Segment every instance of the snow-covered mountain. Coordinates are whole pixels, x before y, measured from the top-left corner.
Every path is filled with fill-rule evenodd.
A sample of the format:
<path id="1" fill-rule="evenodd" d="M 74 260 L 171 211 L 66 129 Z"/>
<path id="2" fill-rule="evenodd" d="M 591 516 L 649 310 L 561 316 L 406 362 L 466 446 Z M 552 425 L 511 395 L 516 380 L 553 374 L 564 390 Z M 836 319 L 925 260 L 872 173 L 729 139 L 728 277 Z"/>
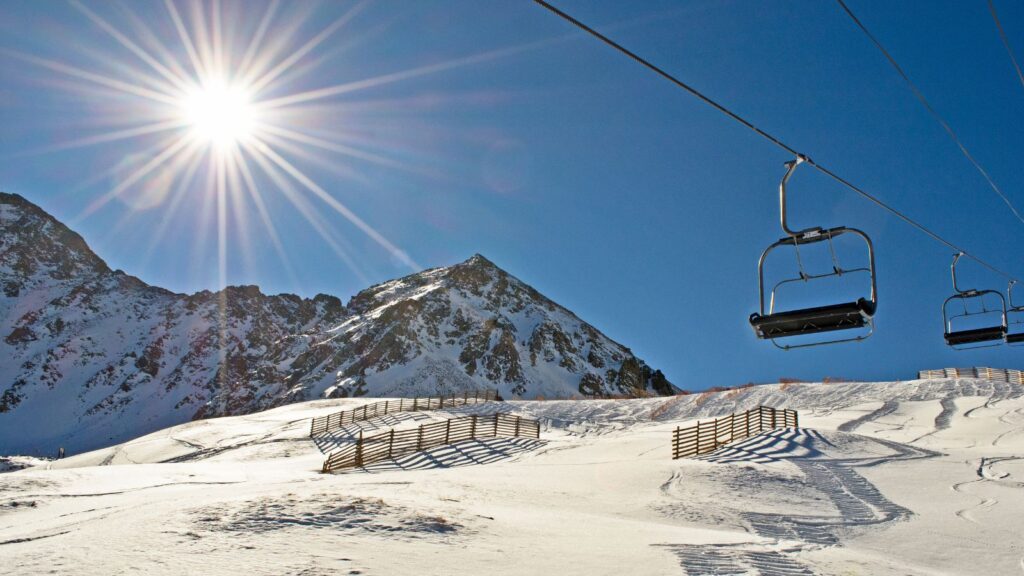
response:
<path id="1" fill-rule="evenodd" d="M 190 419 L 248 413 L 289 403 L 325 397 L 433 395 L 496 387 L 504 397 L 548 397 L 667 394 L 675 390 L 659 371 L 653 370 L 626 348 L 479 255 L 454 266 L 433 269 L 368 288 L 344 305 L 338 297 L 320 294 L 309 300 L 291 294 L 265 295 L 255 286 L 229 287 L 221 291 L 177 295 L 110 268 L 92 252 L 82 238 L 35 205 L 15 194 L 0 194 L 0 453 L 50 453 L 57 444 L 78 451 L 120 441 Z"/>

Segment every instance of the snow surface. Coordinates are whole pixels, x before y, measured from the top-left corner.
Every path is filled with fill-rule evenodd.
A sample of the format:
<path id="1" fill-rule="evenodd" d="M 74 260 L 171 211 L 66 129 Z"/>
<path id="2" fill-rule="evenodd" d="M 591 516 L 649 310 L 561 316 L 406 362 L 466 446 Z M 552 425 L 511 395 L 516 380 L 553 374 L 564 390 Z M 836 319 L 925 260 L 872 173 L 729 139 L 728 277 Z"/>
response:
<path id="1" fill-rule="evenodd" d="M 190 422 L 107 448 L 0 475 L 0 564 L 8 574 L 119 574 L 571 574 L 1019 574 L 1024 571 L 1024 541 L 1021 537 L 1024 487 L 1024 388 L 1006 383 L 953 379 L 882 383 L 772 385 L 663 399 L 513 402 L 426 413 L 399 414 L 353 426 L 315 441 L 307 437 L 310 417 L 362 404 L 365 400 L 318 400 L 249 415 Z M 502 439 L 463 443 L 341 474 L 319 474 L 325 452 L 350 442 L 357 430 L 410 426 L 471 411 L 487 412 L 499 409 L 543 420 L 542 440 Z M 799 409 L 802 429 L 775 430 L 698 459 L 670 460 L 670 430 L 698 418 L 744 410 L 760 404 Z"/>

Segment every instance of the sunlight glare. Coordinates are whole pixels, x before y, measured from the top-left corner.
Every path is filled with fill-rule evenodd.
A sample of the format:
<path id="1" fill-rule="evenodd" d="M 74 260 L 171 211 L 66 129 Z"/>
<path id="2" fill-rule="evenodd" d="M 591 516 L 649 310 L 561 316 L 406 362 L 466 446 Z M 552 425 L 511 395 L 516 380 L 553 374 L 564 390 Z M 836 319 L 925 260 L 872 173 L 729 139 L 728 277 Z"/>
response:
<path id="1" fill-rule="evenodd" d="M 182 103 L 183 118 L 192 128 L 194 135 L 203 141 L 208 142 L 219 148 L 225 148 L 238 143 L 244 143 L 252 133 L 255 118 L 250 96 L 245 90 L 222 81 L 215 81 L 193 89 L 187 93 Z"/>

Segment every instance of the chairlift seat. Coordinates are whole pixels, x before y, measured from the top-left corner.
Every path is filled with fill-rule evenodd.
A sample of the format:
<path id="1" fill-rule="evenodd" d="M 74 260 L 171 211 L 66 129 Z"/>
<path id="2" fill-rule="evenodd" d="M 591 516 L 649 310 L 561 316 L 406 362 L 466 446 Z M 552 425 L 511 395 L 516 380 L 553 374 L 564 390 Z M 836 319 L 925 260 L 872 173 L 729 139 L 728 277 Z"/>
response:
<path id="1" fill-rule="evenodd" d="M 952 346 L 977 343 L 999 340 L 1003 340 L 1006 335 L 1006 330 L 1004 326 L 1000 325 L 996 326 L 950 332 L 943 334 L 948 345 Z"/>
<path id="2" fill-rule="evenodd" d="M 750 316 L 750 323 L 759 338 L 769 339 L 812 334 L 845 329 L 860 328 L 867 325 L 875 313 L 877 303 L 861 298 L 854 302 L 781 312 L 765 315 L 755 313 Z"/>

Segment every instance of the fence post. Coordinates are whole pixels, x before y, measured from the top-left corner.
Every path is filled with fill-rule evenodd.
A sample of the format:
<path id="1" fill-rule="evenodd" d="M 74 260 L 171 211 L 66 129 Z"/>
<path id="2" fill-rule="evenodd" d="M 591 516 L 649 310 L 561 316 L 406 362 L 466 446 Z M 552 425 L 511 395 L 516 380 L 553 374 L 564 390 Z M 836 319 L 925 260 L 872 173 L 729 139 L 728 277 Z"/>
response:
<path id="1" fill-rule="evenodd" d="M 445 443 L 446 444 L 450 443 L 449 442 L 450 434 L 451 423 L 451 419 L 448 419 L 446 424 Z"/>
<path id="2" fill-rule="evenodd" d="M 516 416 L 514 437 L 519 437 L 520 425 L 521 418 L 520 416 Z"/>
<path id="3" fill-rule="evenodd" d="M 391 428 L 389 435 L 389 441 L 388 456 L 389 460 L 392 456 L 393 452 L 393 442 L 394 432 L 395 432 L 394 428 Z"/>
<path id="4" fill-rule="evenodd" d="M 418 402 L 418 398 L 414 398 L 413 408 L 412 411 L 417 411 Z"/>
<path id="5" fill-rule="evenodd" d="M 421 450 L 422 448 L 422 443 L 423 427 L 422 425 L 418 428 L 417 443 L 417 451 Z"/>
<path id="6" fill-rule="evenodd" d="M 677 426 L 673 434 L 672 443 L 672 458 L 677 460 L 679 451 L 678 448 L 679 436 L 680 428 L 681 427 Z"/>
<path id="7" fill-rule="evenodd" d="M 362 430 L 360 430 L 356 445 L 356 450 L 355 467 L 362 467 L 363 463 L 362 453 L 363 439 L 363 434 Z"/>
<path id="8" fill-rule="evenodd" d="M 471 420 L 471 434 L 470 438 L 475 440 L 476 436 L 476 431 L 477 415 L 473 414 Z"/>
<path id="9" fill-rule="evenodd" d="M 494 432 L 493 436 L 496 438 L 498 435 L 498 425 L 499 419 L 501 415 L 500 413 L 496 413 L 495 415 Z"/>
<path id="10" fill-rule="evenodd" d="M 313 437 L 314 433 L 314 427 L 316 420 L 316 418 L 312 418 L 311 421 L 310 433 L 310 437 Z M 329 416 L 328 418 L 328 423 L 329 421 Z"/>
<path id="11" fill-rule="evenodd" d="M 775 430 L 776 426 L 776 412 L 777 412 L 775 408 L 771 408 L 771 429 Z"/>
<path id="12" fill-rule="evenodd" d="M 794 420 L 794 428 L 799 428 L 799 418 L 798 411 L 794 410 L 793 412 Z"/>
<path id="13" fill-rule="evenodd" d="M 696 454 L 701 454 L 701 423 L 699 419 L 696 426 L 697 430 L 696 437 L 697 438 L 696 445 Z"/>
<path id="14" fill-rule="evenodd" d="M 367 409 L 368 405 L 366 404 L 364 404 L 362 408 L 363 408 L 363 420 L 366 420 L 367 418 Z"/>

